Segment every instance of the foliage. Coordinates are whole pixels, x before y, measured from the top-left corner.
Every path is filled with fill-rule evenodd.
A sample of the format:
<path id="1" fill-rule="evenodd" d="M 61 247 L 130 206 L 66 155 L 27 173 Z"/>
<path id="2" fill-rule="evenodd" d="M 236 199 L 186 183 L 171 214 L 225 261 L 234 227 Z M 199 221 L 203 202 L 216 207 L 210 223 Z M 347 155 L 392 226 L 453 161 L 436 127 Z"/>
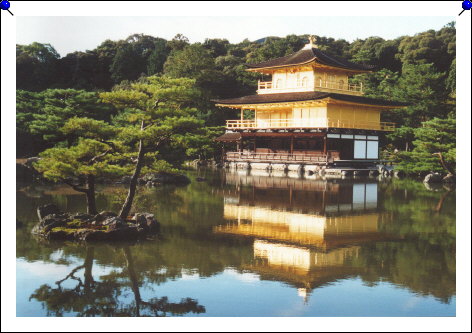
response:
<path id="1" fill-rule="evenodd" d="M 95 157 L 103 154 L 111 149 L 109 145 L 96 140 L 81 138 L 76 145 L 69 148 L 51 148 L 46 150 L 40 154 L 41 159 L 35 164 L 35 168 L 39 171 L 48 179 L 55 181 L 61 181 L 73 178 L 80 178 L 89 175 L 111 178 L 124 174 L 125 169 L 113 163 L 112 155 L 100 159 L 96 159 L 96 162 L 92 161 Z"/>
<path id="2" fill-rule="evenodd" d="M 128 215 L 131 209 L 136 191 L 137 181 L 141 174 L 143 167 L 149 167 L 149 161 L 148 154 L 152 154 L 152 157 L 166 160 L 177 159 L 182 155 L 173 148 L 180 148 L 179 144 L 183 141 L 180 138 L 202 128 L 203 122 L 195 118 L 194 98 L 200 93 L 194 88 L 195 80 L 184 78 L 179 79 L 153 76 L 131 84 L 127 87 L 99 94 L 105 103 L 109 103 L 120 109 L 125 109 L 129 112 L 126 118 L 128 124 L 123 127 L 120 137 L 123 143 L 128 145 L 132 151 L 136 153 L 134 171 L 130 182 L 128 195 L 119 215 L 124 218 Z"/>
<path id="3" fill-rule="evenodd" d="M 432 171 L 443 173 L 455 173 L 456 151 L 456 136 L 455 132 L 456 128 L 456 123 L 455 119 L 443 119 L 436 118 L 423 123 L 423 127 L 418 128 L 414 130 L 415 139 L 413 143 L 416 147 L 410 152 L 405 152 L 399 153 L 397 157 L 399 162 L 398 168 L 409 174 L 417 174 L 426 173 Z M 444 164 L 441 163 L 441 155 L 444 160 Z"/>
<path id="4" fill-rule="evenodd" d="M 109 120 L 112 114 L 116 112 L 114 108 L 108 105 L 101 103 L 97 93 L 82 90 L 66 89 L 49 89 L 42 92 L 17 91 L 17 149 L 20 156 L 29 152 L 37 152 L 46 148 L 51 147 L 67 139 L 67 136 L 60 130 L 70 118 L 77 117 L 86 117 L 99 120 Z M 34 139 L 34 147 L 30 146 L 31 139 Z"/>
<path id="5" fill-rule="evenodd" d="M 53 47 L 49 44 L 43 44 L 35 42 L 29 45 L 16 45 L 16 59 L 17 81 L 17 89 L 21 89 L 33 91 L 40 91 L 54 84 L 57 79 L 57 66 L 59 55 Z"/>

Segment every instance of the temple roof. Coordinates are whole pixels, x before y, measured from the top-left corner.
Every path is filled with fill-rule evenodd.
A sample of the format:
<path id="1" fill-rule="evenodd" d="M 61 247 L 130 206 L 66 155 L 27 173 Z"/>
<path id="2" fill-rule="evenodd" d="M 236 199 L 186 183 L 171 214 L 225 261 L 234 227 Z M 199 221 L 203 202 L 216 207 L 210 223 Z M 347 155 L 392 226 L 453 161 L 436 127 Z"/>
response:
<path id="1" fill-rule="evenodd" d="M 250 105 L 254 104 L 277 103 L 303 101 L 318 100 L 327 98 L 331 98 L 335 100 L 343 101 L 353 103 L 364 104 L 378 106 L 383 106 L 400 107 L 407 106 L 407 104 L 399 102 L 381 100 L 360 96 L 340 94 L 336 93 L 322 92 L 311 91 L 313 92 L 298 92 L 288 93 L 268 94 L 252 95 L 229 99 L 213 100 L 215 102 L 222 105 Z"/>
<path id="2" fill-rule="evenodd" d="M 251 69 L 265 68 L 284 67 L 307 64 L 315 61 L 323 65 L 357 71 L 371 71 L 375 69 L 375 66 L 371 65 L 353 63 L 341 58 L 335 56 L 329 55 L 322 51 L 316 48 L 310 48 L 308 49 L 303 49 L 290 55 L 273 59 L 259 63 L 253 64 L 246 64 L 247 67 Z"/>

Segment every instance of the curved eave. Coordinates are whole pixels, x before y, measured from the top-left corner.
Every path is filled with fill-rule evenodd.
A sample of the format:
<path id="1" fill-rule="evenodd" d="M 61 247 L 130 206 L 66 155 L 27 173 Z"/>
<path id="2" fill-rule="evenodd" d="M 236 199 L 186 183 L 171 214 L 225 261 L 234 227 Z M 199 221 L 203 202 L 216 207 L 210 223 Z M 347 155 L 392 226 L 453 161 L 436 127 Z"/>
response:
<path id="1" fill-rule="evenodd" d="M 405 108 L 408 105 L 387 105 L 366 103 L 351 101 L 347 101 L 330 97 L 326 97 L 319 99 L 311 99 L 295 101 L 277 102 L 250 103 L 220 103 L 214 104 L 219 107 L 224 107 L 236 109 L 246 108 L 247 109 L 253 109 L 265 107 L 287 107 L 301 105 L 319 104 L 321 102 L 336 104 L 340 104 L 361 106 L 386 110 L 391 109 Z"/>

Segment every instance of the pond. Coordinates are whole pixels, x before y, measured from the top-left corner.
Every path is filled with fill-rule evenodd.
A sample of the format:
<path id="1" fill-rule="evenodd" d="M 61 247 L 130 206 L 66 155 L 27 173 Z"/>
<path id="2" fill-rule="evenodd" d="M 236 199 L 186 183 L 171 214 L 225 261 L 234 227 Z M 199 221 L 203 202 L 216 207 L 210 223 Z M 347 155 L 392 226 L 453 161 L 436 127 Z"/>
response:
<path id="1" fill-rule="evenodd" d="M 200 169 L 187 172 L 193 183 L 185 187 L 166 186 L 154 188 L 143 187 L 139 189 L 134 210 L 152 212 L 161 223 L 161 232 L 157 237 L 135 244 L 116 243 L 79 245 L 72 242 L 50 242 L 34 238 L 29 231 L 37 221 L 36 206 L 52 202 L 67 212 L 85 211 L 85 197 L 64 186 L 17 184 L 17 217 L 24 225 L 16 230 L 17 316 L 354 316 L 456 316 L 455 236 L 455 190 L 447 187 L 428 188 L 420 182 L 409 180 L 368 178 L 342 179 L 299 178 L 295 175 L 277 177 L 255 172 Z M 118 210 L 127 190 L 120 186 L 103 186 L 98 188 L 97 203 L 99 210 Z"/>

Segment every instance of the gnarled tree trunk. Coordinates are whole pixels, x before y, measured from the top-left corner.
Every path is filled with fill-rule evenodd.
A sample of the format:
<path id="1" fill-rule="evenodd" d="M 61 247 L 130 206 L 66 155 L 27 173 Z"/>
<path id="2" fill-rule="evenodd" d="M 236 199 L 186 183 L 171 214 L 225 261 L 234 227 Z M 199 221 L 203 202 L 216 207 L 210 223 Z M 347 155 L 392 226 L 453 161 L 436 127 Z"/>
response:
<path id="1" fill-rule="evenodd" d="M 139 145 L 139 149 L 138 156 L 134 172 L 130 182 L 128 194 L 126 199 L 123 205 L 119 215 L 122 219 L 126 219 L 129 214 L 132 205 L 136 190 L 138 178 L 139 178 L 142 168 L 144 164 L 144 158 L 145 154 L 143 141 L 140 139 Z"/>
<path id="2" fill-rule="evenodd" d="M 95 177 L 92 175 L 88 175 L 87 178 L 87 191 L 85 192 L 87 201 L 87 213 L 90 214 L 95 215 L 98 213 L 96 208 L 95 193 Z"/>

